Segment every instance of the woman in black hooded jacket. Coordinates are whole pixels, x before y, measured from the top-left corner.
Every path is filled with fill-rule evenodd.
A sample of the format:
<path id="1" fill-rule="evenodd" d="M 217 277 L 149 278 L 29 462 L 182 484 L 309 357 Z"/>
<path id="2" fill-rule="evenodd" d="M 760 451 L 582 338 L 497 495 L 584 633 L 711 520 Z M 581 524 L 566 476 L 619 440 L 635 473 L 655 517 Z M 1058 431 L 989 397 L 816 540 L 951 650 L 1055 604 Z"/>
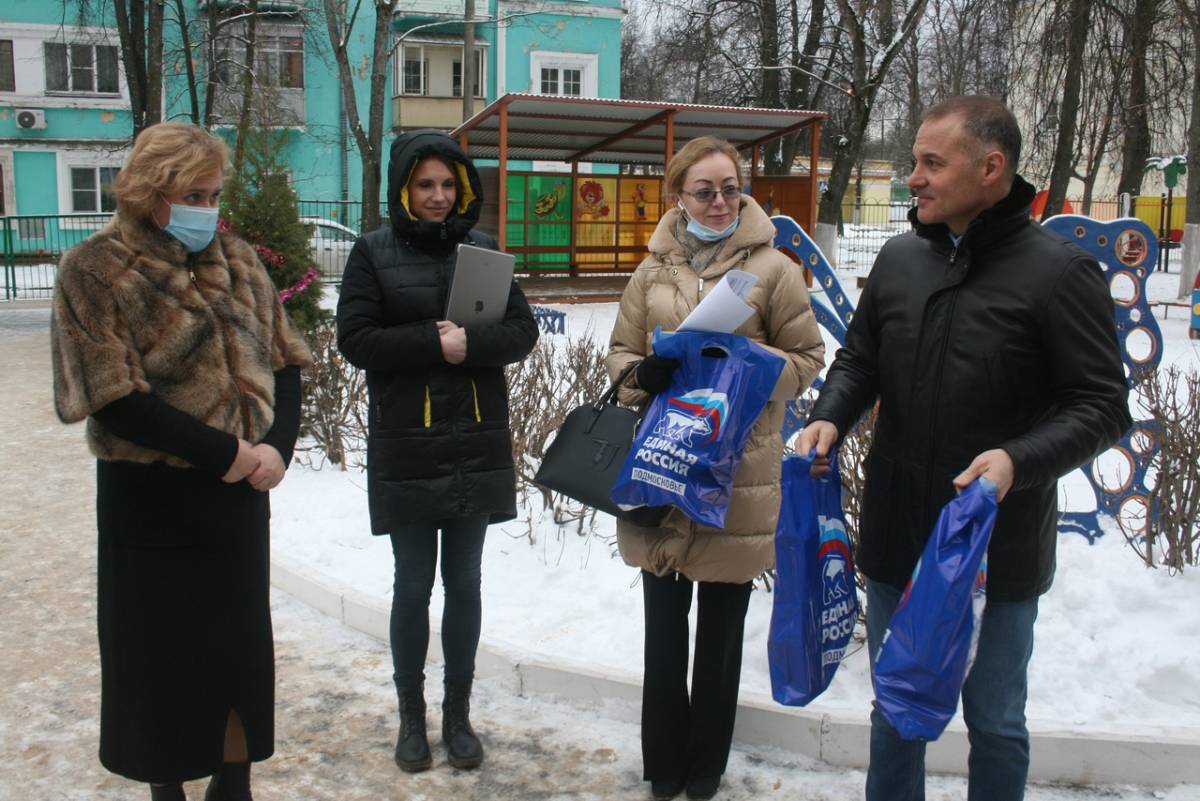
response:
<path id="1" fill-rule="evenodd" d="M 359 238 L 346 262 L 337 311 L 339 349 L 352 364 L 366 370 L 369 400 L 368 495 L 372 534 L 390 536 L 396 562 L 390 633 L 401 726 L 394 756 L 399 767 L 412 773 L 433 764 L 426 735 L 423 671 L 429 638 L 428 612 L 441 531 L 441 571 L 445 597 L 441 636 L 445 662 L 442 734 L 451 766 L 474 769 L 483 759 L 482 747 L 469 722 L 469 701 L 481 621 L 480 564 L 486 526 L 516 517 L 515 488 L 504 366 L 522 360 L 535 345 L 539 333 L 526 299 L 514 280 L 502 322 L 462 328 L 442 318 L 459 242 L 496 249 L 495 239 L 472 229 L 483 201 L 478 171 L 455 142 L 440 131 L 422 130 L 402 134 L 392 145 L 388 168 L 390 224 Z"/>

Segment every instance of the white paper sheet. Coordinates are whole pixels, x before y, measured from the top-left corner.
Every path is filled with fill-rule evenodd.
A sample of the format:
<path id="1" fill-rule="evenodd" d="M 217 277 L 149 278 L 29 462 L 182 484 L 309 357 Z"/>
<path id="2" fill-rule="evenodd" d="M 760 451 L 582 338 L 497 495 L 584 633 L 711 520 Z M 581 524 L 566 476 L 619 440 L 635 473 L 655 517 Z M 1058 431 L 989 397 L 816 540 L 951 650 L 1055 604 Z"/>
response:
<path id="1" fill-rule="evenodd" d="M 731 270 L 725 274 L 717 285 L 707 294 L 678 327 L 678 331 L 704 331 L 724 333 L 731 333 L 743 323 L 754 313 L 754 309 L 744 301 L 751 289 L 757 282 L 757 276 L 743 271 Z"/>

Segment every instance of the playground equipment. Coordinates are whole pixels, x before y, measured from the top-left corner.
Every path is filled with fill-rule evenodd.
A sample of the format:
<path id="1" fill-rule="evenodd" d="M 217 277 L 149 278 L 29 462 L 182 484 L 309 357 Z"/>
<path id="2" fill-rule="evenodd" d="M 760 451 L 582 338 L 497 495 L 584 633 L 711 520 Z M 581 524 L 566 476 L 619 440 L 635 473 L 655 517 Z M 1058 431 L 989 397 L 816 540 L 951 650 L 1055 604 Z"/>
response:
<path id="1" fill-rule="evenodd" d="M 1200 274 L 1198 274 L 1193 288 L 1191 300 L 1191 320 L 1189 332 L 1190 339 L 1200 339 Z"/>
<path id="2" fill-rule="evenodd" d="M 1114 300 L 1117 331 L 1131 389 L 1156 370 L 1161 359 L 1162 335 L 1145 295 L 1145 283 L 1157 258 L 1158 244 L 1153 231 L 1141 220 L 1126 218 L 1106 223 L 1075 215 L 1059 215 L 1044 224 L 1091 253 L 1102 266 Z M 1096 511 L 1062 513 L 1058 529 L 1078 533 L 1092 542 L 1103 534 L 1097 515 L 1101 511 L 1135 525 L 1140 520 L 1144 529 L 1153 514 L 1147 475 L 1158 449 L 1159 428 L 1154 420 L 1139 420 L 1122 440 L 1082 470 L 1096 496 Z M 814 275 L 816 285 L 812 291 L 812 306 L 818 323 L 842 345 L 854 311 L 837 276 L 819 249 L 795 221 L 785 216 L 772 217 L 776 230 L 775 246 L 786 251 Z M 789 405 L 782 432 L 786 442 L 803 426 L 809 401 L 799 400 Z M 1200 326 L 1200 280 L 1193 294 L 1193 331 Z M 1117 475 L 1103 475 L 1115 462 Z M 819 389 L 822 381 L 818 377 L 812 388 Z"/>

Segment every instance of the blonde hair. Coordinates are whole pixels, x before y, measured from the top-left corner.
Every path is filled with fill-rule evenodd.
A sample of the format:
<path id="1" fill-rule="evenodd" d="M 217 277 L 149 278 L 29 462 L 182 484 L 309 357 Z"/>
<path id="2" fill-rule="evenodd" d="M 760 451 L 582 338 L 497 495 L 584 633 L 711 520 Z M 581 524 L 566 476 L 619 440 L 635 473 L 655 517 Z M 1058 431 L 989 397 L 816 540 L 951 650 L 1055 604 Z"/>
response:
<path id="1" fill-rule="evenodd" d="M 118 207 L 122 213 L 138 218 L 149 218 L 159 195 L 179 195 L 200 179 L 226 170 L 229 155 L 227 146 L 222 139 L 195 125 L 175 122 L 163 122 L 145 128 L 136 138 L 132 151 L 113 185 Z"/>
<path id="2" fill-rule="evenodd" d="M 665 184 L 668 194 L 678 195 L 682 189 L 688 170 L 698 162 L 714 153 L 725 154 L 733 163 L 739 188 L 743 183 L 743 177 L 739 153 L 728 141 L 714 136 L 702 136 L 688 142 L 668 162 L 665 172 Z"/>

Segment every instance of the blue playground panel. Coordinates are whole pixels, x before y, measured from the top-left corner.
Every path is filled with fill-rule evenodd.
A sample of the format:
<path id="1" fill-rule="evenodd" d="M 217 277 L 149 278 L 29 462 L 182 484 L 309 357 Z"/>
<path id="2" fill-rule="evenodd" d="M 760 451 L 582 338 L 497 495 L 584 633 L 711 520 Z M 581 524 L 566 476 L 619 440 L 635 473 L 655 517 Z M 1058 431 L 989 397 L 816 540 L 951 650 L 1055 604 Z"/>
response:
<path id="1" fill-rule="evenodd" d="M 1117 331 L 1131 388 L 1158 368 L 1162 349 L 1162 335 L 1145 295 L 1146 280 L 1157 259 L 1157 238 L 1144 222 L 1131 218 L 1102 222 L 1075 215 L 1062 215 L 1046 221 L 1045 225 L 1079 245 L 1098 259 L 1114 297 Z M 840 344 L 844 344 L 846 329 L 855 313 L 836 274 L 822 253 L 795 221 L 785 216 L 775 216 L 775 247 L 787 250 L 812 272 L 816 281 L 811 300 L 816 319 Z M 1159 429 L 1154 420 L 1140 420 L 1113 449 L 1129 463 L 1128 479 L 1119 487 L 1106 487 L 1100 480 L 1096 461 L 1083 470 L 1095 493 L 1097 509 L 1115 517 L 1129 504 L 1141 504 L 1151 518 L 1154 514 L 1145 475 L 1156 454 Z M 1096 512 L 1067 512 L 1062 515 L 1058 529 L 1081 534 L 1093 543 L 1102 533 Z M 789 404 L 782 431 L 785 441 L 801 429 L 812 401 L 802 398 Z M 1192 329 L 1200 329 L 1200 280 L 1193 294 Z M 820 378 L 812 386 L 819 390 Z"/>
<path id="2" fill-rule="evenodd" d="M 548 334 L 566 334 L 566 317 L 564 312 L 536 305 L 530 306 L 534 318 L 542 332 Z"/>
<path id="3" fill-rule="evenodd" d="M 1193 290 L 1191 300 L 1192 305 L 1191 312 L 1191 321 L 1189 334 L 1192 339 L 1200 339 L 1200 274 L 1198 274 Z"/>
<path id="4" fill-rule="evenodd" d="M 1077 215 L 1061 215 L 1045 221 L 1044 225 L 1076 243 L 1099 261 L 1114 297 L 1116 328 L 1131 389 L 1157 370 L 1161 360 L 1162 333 L 1146 296 L 1146 283 L 1157 262 L 1158 252 L 1157 238 L 1145 223 L 1135 218 L 1124 218 L 1104 223 Z M 1073 530 L 1093 541 L 1102 534 L 1097 517 L 1100 510 L 1115 518 L 1125 509 L 1144 508 L 1148 523 L 1157 516 L 1146 480 L 1148 470 L 1158 451 L 1159 427 L 1155 420 L 1135 420 L 1132 428 L 1111 450 L 1126 460 L 1129 469 L 1126 480 L 1119 486 L 1106 485 L 1098 473 L 1099 459 L 1083 470 L 1096 496 L 1097 512 L 1064 512 L 1060 530 Z"/>

